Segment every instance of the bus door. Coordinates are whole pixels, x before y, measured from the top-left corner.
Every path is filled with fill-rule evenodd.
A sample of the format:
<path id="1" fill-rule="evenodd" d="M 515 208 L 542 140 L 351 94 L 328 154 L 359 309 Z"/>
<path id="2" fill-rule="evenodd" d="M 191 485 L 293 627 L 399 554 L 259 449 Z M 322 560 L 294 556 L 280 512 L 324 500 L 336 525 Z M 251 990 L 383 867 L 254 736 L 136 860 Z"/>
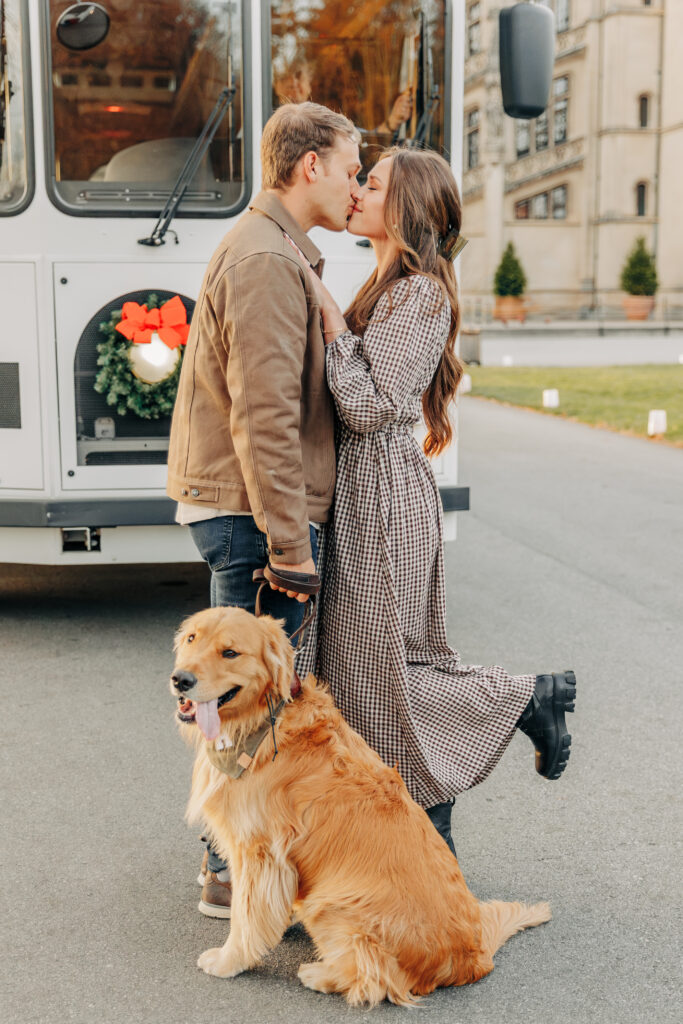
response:
<path id="1" fill-rule="evenodd" d="M 37 287 L 35 253 L 28 252 L 19 260 L 10 257 L 3 247 L 0 251 L 0 334 L 2 341 L 0 352 L 0 494 L 14 488 L 41 490 L 44 482 L 41 435 L 41 405 L 37 398 L 39 391 L 39 365 L 37 307 Z M 9 235 L 9 225 L 30 203 L 35 188 L 30 141 L 31 116 L 29 48 L 27 6 L 22 0 L 0 0 L 0 234 Z"/>
<path id="2" fill-rule="evenodd" d="M 344 0 L 299 0 L 295 5 L 276 0 L 266 3 L 268 21 L 264 35 L 270 40 L 271 62 L 266 68 L 264 119 L 282 102 L 311 100 L 344 112 L 361 131 L 361 183 L 383 150 L 393 145 L 432 148 L 450 160 L 457 180 L 461 180 L 461 126 L 462 68 L 453 68 L 452 5 L 448 0 L 366 0 L 361 4 L 350 4 Z M 351 236 L 314 229 L 312 236 L 325 256 L 325 281 L 343 307 L 348 304 L 375 267 L 371 249 Z M 444 506 L 444 534 L 447 539 L 455 538 L 455 510 L 469 507 L 468 488 L 457 486 L 457 442 L 432 462 Z M 416 433 L 420 439 L 425 435 L 422 425 Z"/>
<path id="3" fill-rule="evenodd" d="M 131 346 L 129 364 L 119 366 L 122 337 L 115 322 L 156 308 L 162 326 L 180 304 L 189 323 L 208 259 L 226 229 L 225 218 L 244 210 L 248 197 L 242 126 L 242 55 L 239 4 L 226 1 L 160 0 L 154 3 L 105 0 L 101 38 L 83 48 L 83 25 L 68 22 L 69 6 L 60 0 L 50 0 L 50 65 L 46 77 L 51 129 L 48 141 L 49 182 L 52 204 L 78 224 L 88 223 L 86 248 L 62 246 L 63 257 L 53 263 L 53 276 L 61 450 L 61 486 L 68 491 L 164 488 L 172 399 L 153 401 L 149 386 L 161 392 L 164 381 L 177 382 L 182 346 L 169 347 L 160 328 L 154 331 L 151 344 Z M 155 247 L 150 240 L 150 219 L 164 204 L 222 89 L 233 81 L 236 94 L 215 137 L 188 186 L 163 246 Z M 150 330 L 151 319 L 142 317 L 136 329 Z"/>

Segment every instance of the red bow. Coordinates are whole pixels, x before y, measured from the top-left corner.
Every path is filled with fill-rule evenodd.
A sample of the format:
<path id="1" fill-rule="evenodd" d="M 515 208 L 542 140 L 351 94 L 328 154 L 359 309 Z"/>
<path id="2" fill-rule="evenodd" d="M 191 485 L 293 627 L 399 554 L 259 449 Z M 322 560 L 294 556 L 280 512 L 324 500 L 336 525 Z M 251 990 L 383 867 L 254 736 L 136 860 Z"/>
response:
<path id="1" fill-rule="evenodd" d="M 146 304 L 140 305 L 134 302 L 127 302 L 123 305 L 121 322 L 116 325 L 116 330 L 123 334 L 128 340 L 136 344 L 151 343 L 152 334 L 156 332 L 164 343 L 171 349 L 186 344 L 189 331 L 186 310 L 180 297 L 176 295 L 160 307 L 148 310 Z"/>

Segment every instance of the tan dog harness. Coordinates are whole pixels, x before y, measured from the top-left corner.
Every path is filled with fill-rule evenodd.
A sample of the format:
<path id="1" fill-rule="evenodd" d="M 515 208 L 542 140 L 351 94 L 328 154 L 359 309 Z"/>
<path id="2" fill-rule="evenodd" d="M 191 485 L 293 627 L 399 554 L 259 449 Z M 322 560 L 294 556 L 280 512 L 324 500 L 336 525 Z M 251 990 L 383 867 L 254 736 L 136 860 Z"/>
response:
<path id="1" fill-rule="evenodd" d="M 240 778 L 244 771 L 249 768 L 259 747 L 268 733 L 272 729 L 275 748 L 273 760 L 277 754 L 277 746 L 275 740 L 275 725 L 278 717 L 288 702 L 283 699 L 274 707 L 269 701 L 269 716 L 265 723 L 252 733 L 248 735 L 238 747 L 222 747 L 217 749 L 216 743 L 206 745 L 206 751 L 208 759 L 215 768 L 234 779 Z M 301 682 L 295 671 L 290 692 L 292 698 L 298 696 L 302 690 Z"/>
<path id="2" fill-rule="evenodd" d="M 268 733 L 274 726 L 277 718 L 287 702 L 282 699 L 273 710 L 266 722 L 258 729 L 252 733 L 237 747 L 230 747 L 217 750 L 215 744 L 206 744 L 206 753 L 212 765 L 220 771 L 234 779 L 238 779 L 251 764 L 258 749 Z"/>

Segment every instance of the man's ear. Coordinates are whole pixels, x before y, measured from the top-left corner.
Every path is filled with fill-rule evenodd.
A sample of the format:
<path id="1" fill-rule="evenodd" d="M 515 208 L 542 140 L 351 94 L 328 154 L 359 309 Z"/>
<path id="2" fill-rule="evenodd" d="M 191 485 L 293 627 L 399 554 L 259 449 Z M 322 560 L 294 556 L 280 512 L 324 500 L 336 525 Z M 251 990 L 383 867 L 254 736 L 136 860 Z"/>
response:
<path id="1" fill-rule="evenodd" d="M 276 620 L 269 616 L 261 616 L 258 620 L 263 633 L 263 643 L 262 658 L 269 675 L 281 697 L 285 700 L 289 700 L 294 668 L 294 653 L 289 640 L 283 628 L 284 620 Z"/>
<path id="2" fill-rule="evenodd" d="M 321 161 L 319 156 L 316 152 L 311 150 L 304 154 L 302 158 L 302 173 L 305 180 L 310 183 L 314 183 L 316 181 L 320 166 Z"/>

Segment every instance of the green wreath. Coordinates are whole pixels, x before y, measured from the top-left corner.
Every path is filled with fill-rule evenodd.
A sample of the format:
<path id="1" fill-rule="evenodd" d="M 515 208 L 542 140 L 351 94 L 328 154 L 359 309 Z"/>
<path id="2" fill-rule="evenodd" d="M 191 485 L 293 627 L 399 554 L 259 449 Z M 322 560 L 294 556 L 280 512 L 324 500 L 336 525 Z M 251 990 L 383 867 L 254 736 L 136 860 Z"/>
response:
<path id="1" fill-rule="evenodd" d="M 108 321 L 100 323 L 99 330 L 105 339 L 97 345 L 98 356 L 97 364 L 100 368 L 95 378 L 94 389 L 105 396 L 107 404 L 115 407 L 118 415 L 125 416 L 129 410 L 142 419 L 155 420 L 170 415 L 174 407 L 185 346 L 181 346 L 180 356 L 172 373 L 157 383 L 148 383 L 139 379 L 132 370 L 130 359 L 130 351 L 133 343 L 127 340 L 116 328 L 122 317 L 122 309 L 115 309 Z M 153 293 L 148 296 L 146 303 L 148 310 L 158 308 L 160 304 L 157 295 Z"/>

